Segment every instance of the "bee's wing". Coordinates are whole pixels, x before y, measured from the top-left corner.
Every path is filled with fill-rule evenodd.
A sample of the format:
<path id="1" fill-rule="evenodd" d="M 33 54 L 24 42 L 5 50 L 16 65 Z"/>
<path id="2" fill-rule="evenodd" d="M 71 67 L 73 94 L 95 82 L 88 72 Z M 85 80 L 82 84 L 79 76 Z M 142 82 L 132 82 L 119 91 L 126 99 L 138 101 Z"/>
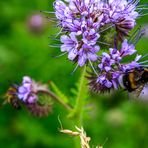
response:
<path id="1" fill-rule="evenodd" d="M 139 97 L 141 100 L 145 100 L 148 101 L 148 84 L 145 84 L 141 92 L 140 93 Z"/>
<path id="2" fill-rule="evenodd" d="M 145 89 L 145 84 L 143 84 L 139 86 L 136 90 L 131 92 L 130 94 L 129 92 L 129 98 L 134 99 L 140 99 L 138 98 L 142 99 L 142 96 L 143 92 L 142 94 L 144 87 Z"/>

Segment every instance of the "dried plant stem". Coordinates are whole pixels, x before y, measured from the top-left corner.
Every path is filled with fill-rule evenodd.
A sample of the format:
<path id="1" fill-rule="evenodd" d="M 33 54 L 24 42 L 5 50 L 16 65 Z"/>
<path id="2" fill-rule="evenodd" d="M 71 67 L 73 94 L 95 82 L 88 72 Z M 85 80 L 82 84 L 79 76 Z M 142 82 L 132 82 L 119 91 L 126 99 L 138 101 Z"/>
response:
<path id="1" fill-rule="evenodd" d="M 65 129 L 61 130 L 60 131 L 60 132 L 71 136 L 78 137 L 79 137 L 80 141 L 80 147 L 83 148 L 90 148 L 89 141 L 90 143 L 91 138 L 87 136 L 85 131 L 84 130 L 82 126 L 81 128 L 75 127 L 77 131 L 73 132 L 75 131 L 67 130 L 68 129 L 64 130 Z"/>

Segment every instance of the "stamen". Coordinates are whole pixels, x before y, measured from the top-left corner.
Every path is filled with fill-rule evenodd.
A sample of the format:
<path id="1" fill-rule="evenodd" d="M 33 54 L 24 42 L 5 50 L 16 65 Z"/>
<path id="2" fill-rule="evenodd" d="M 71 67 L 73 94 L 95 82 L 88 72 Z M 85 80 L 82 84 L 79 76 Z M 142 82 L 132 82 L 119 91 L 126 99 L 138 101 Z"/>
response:
<path id="1" fill-rule="evenodd" d="M 60 44 L 58 45 L 59 44 L 55 45 L 51 45 L 49 44 L 48 46 L 53 48 L 58 47 L 58 49 L 61 45 Z"/>
<path id="2" fill-rule="evenodd" d="M 62 32 L 63 28 L 61 28 L 59 32 L 60 33 L 56 33 L 58 34 L 54 37 L 57 38 Z"/>
<path id="3" fill-rule="evenodd" d="M 98 33 L 101 33 L 109 29 L 114 26 L 114 24 L 108 27 L 103 30 L 102 30 Z"/>
<path id="4" fill-rule="evenodd" d="M 47 37 L 53 40 L 60 41 L 60 39 L 58 39 L 51 35 L 52 36 L 49 36 Z"/>
<path id="5" fill-rule="evenodd" d="M 144 14 L 139 15 L 140 17 L 148 15 L 148 13 L 144 13 L 146 14 L 142 13 Z"/>
<path id="6" fill-rule="evenodd" d="M 146 67 L 147 69 L 148 65 L 141 65 L 142 67 Z"/>
<path id="7" fill-rule="evenodd" d="M 46 16 L 45 18 L 49 20 L 47 21 L 54 22 L 54 23 L 58 21 L 57 20 L 56 18 L 48 17 Z"/>
<path id="8" fill-rule="evenodd" d="M 79 65 L 77 64 L 73 71 L 72 70 L 71 74 L 72 76 L 77 69 Z"/>
<path id="9" fill-rule="evenodd" d="M 141 26 L 139 27 L 134 31 L 129 39 L 129 43 L 133 43 L 132 42 L 135 38 L 137 34 L 141 29 Z"/>
<path id="10" fill-rule="evenodd" d="M 66 52 L 65 52 L 61 54 L 56 56 L 52 56 L 55 58 L 58 58 L 63 56 L 68 53 Z"/>
<path id="11" fill-rule="evenodd" d="M 139 62 L 139 64 L 143 64 L 148 62 L 148 60 L 141 62 Z"/>
<path id="12" fill-rule="evenodd" d="M 136 8 L 136 10 L 148 10 L 148 8 Z"/>
<path id="13" fill-rule="evenodd" d="M 108 137 L 107 137 L 102 145 L 104 148 L 104 146 L 107 142 L 108 141 Z"/>
<path id="14" fill-rule="evenodd" d="M 128 3 L 136 6 L 137 6 L 140 1 L 141 0 L 133 0 L 135 1 L 132 0 Z"/>
<path id="15" fill-rule="evenodd" d="M 104 43 L 106 42 L 97 41 L 97 42 L 105 45 L 110 46 L 112 44 Z"/>
<path id="16" fill-rule="evenodd" d="M 148 52 L 147 54 L 141 57 L 140 60 L 148 56 Z"/>
<path id="17" fill-rule="evenodd" d="M 141 38 L 144 34 L 145 33 L 143 29 L 142 31 L 140 27 L 139 30 L 137 31 L 139 31 L 133 38 L 131 42 L 135 45 L 137 44 L 137 43 Z"/>
<path id="18" fill-rule="evenodd" d="M 144 7 L 144 6 L 148 6 L 148 4 L 145 4 L 137 6 L 137 8 Z"/>
<path id="19" fill-rule="evenodd" d="M 54 23 L 57 22 L 48 18 L 48 22 L 52 22 Z"/>
<path id="20" fill-rule="evenodd" d="M 51 11 L 42 11 L 42 10 L 39 12 L 44 13 L 51 14 L 55 14 L 55 12 Z"/>
<path id="21" fill-rule="evenodd" d="M 91 66 L 91 67 L 96 75 L 99 76 L 94 67 L 90 59 L 88 57 L 89 62 Z"/>

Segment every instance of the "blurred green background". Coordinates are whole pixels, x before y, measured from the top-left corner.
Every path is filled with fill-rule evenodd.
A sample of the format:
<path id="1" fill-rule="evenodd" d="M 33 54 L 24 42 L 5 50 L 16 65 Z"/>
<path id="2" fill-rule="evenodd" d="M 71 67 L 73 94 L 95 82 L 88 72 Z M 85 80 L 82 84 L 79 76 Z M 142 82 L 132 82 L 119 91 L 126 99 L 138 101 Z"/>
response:
<path id="1" fill-rule="evenodd" d="M 70 96 L 72 95 L 71 90 L 75 85 L 79 77 L 80 72 L 78 69 L 71 77 L 70 73 L 74 70 L 74 65 L 67 60 L 66 56 L 58 58 L 53 58 L 53 56 L 60 54 L 59 48 L 52 48 L 47 45 L 50 44 L 57 44 L 57 41 L 51 40 L 49 36 L 57 33 L 58 29 L 53 27 L 54 23 L 47 20 L 40 10 L 53 10 L 52 6 L 53 0 L 7 0 L 1 0 L 0 3 L 1 8 L 0 13 L 0 93 L 4 94 L 10 85 L 15 82 L 20 82 L 24 75 L 28 75 L 35 79 L 46 83 L 50 80 L 54 81 L 62 91 Z M 104 148 L 148 148 L 148 104 L 134 103 L 129 101 L 126 93 L 120 91 L 107 95 L 102 96 L 90 95 L 87 100 L 87 104 L 85 110 L 84 123 L 84 127 L 88 134 L 92 139 L 91 144 L 94 145 L 103 144 L 108 137 L 108 141 L 105 143 Z M 67 119 L 65 110 L 57 104 L 55 104 L 52 114 L 46 118 L 40 118 L 32 117 L 29 113 L 24 110 L 19 111 L 15 110 L 9 105 L 0 108 L 0 147 L 11 148 L 27 148 L 25 147 L 34 148 L 38 147 L 47 148 L 66 148 L 73 147 L 73 138 L 59 133 L 58 128 L 60 126 L 57 118 L 59 116 L 65 128 L 72 128 L 70 119 Z M 144 37 L 137 45 L 140 54 L 144 54 L 148 52 L 147 41 L 148 43 L 148 38 Z M 143 26 L 148 22 L 148 16 L 145 17 L 138 20 L 138 23 Z M 147 0 L 142 0 L 142 3 L 147 2 Z M 37 27 L 35 24 L 37 18 Z M 3 97 L 1 94 L 1 101 Z"/>

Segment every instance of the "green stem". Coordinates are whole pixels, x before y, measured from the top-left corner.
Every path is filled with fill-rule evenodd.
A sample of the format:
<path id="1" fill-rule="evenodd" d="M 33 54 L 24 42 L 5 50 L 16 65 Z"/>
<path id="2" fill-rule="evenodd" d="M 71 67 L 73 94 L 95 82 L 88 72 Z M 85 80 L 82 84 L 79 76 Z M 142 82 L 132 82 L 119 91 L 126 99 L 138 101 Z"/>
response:
<path id="1" fill-rule="evenodd" d="M 59 97 L 49 90 L 47 91 L 42 91 L 42 92 L 47 94 L 48 95 L 53 99 L 63 106 L 66 110 L 71 111 L 73 109 Z M 40 92 L 41 92 L 41 91 L 40 90 Z"/>
<path id="2" fill-rule="evenodd" d="M 83 110 L 83 108 L 85 100 L 84 95 L 83 94 L 85 90 L 86 92 L 86 82 L 85 77 L 86 71 L 86 67 L 84 67 L 81 75 L 81 79 L 79 83 L 80 83 L 80 86 L 77 98 L 76 99 L 76 104 L 74 109 L 75 119 L 76 121 L 75 122 L 78 127 L 81 127 L 82 125 Z"/>
<path id="3" fill-rule="evenodd" d="M 78 94 L 76 99 L 76 103 L 74 108 L 70 114 L 69 117 L 72 118 L 73 121 L 75 126 L 82 127 L 83 125 L 82 121 L 83 119 L 83 109 L 85 102 L 85 96 L 87 95 L 85 95 L 87 91 L 87 87 L 85 75 L 86 73 L 86 66 L 84 66 L 82 72 L 81 77 L 79 83 Z M 78 138 L 76 139 L 75 140 L 75 146 L 76 148 L 80 148 L 80 139 Z"/>

